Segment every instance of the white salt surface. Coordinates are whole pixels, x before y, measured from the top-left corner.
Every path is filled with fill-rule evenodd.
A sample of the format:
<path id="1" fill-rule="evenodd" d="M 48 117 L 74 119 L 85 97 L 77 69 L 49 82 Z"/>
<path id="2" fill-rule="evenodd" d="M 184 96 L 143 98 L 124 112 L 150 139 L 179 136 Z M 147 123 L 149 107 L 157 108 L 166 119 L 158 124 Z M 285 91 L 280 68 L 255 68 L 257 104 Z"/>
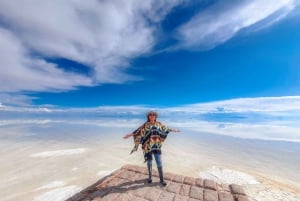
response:
<path id="1" fill-rule="evenodd" d="M 76 171 L 80 168 L 75 167 L 70 170 L 74 172 Z"/>
<path id="2" fill-rule="evenodd" d="M 98 176 L 103 177 L 108 175 L 114 171 L 108 170 L 102 170 L 98 172 L 97 175 Z"/>
<path id="3" fill-rule="evenodd" d="M 65 182 L 61 181 L 55 181 L 51 182 L 36 189 L 37 191 L 46 189 L 50 189 L 64 186 L 65 184 Z"/>
<path id="4" fill-rule="evenodd" d="M 259 183 L 256 178 L 248 174 L 234 170 L 228 169 L 224 169 L 214 166 L 204 172 L 200 172 L 199 176 L 202 178 L 212 179 L 213 180 L 217 180 L 221 182 L 222 183 L 232 184 L 233 183 L 241 185 L 252 184 L 259 184 Z"/>
<path id="5" fill-rule="evenodd" d="M 63 201 L 67 199 L 73 195 L 77 193 L 82 189 L 78 187 L 74 185 L 75 186 L 69 186 L 61 188 L 58 188 L 47 192 L 39 196 L 34 198 L 33 201 Z"/>
<path id="6" fill-rule="evenodd" d="M 48 151 L 37 153 L 30 155 L 30 157 L 39 157 L 43 158 L 50 157 L 62 156 L 71 155 L 80 154 L 86 151 L 86 149 L 84 148 L 80 148 L 76 149 L 68 149 L 52 151 Z"/>
<path id="7" fill-rule="evenodd" d="M 296 193 L 285 190 L 279 186 L 274 185 L 270 185 L 269 182 L 262 178 L 257 179 L 257 178 L 249 174 L 242 172 L 234 170 L 228 169 L 224 169 L 214 166 L 206 170 L 199 173 L 199 177 L 207 179 L 211 179 L 219 183 L 223 183 L 232 184 L 232 183 L 241 185 L 245 189 L 246 193 L 249 197 L 249 201 L 300 201 L 300 196 Z"/>
<path id="8" fill-rule="evenodd" d="M 0 156 L 1 160 L 0 177 L 0 193 L 1 201 L 8 201 L 19 200 L 30 201 L 65 200 L 77 192 L 94 183 L 116 169 L 128 163 L 145 166 L 143 155 L 140 148 L 135 154 L 129 154 L 133 144 L 132 139 L 123 140 L 123 133 L 127 133 L 130 128 L 115 128 L 114 124 L 105 126 L 55 124 L 40 124 L 31 126 L 23 125 L 0 126 Z M 183 128 L 181 133 L 170 134 L 163 146 L 163 154 L 162 158 L 165 171 L 195 177 L 202 177 L 212 179 L 220 183 L 236 183 L 242 185 L 251 201 L 300 201 L 300 176 L 299 144 L 283 142 L 248 140 L 196 132 Z"/>

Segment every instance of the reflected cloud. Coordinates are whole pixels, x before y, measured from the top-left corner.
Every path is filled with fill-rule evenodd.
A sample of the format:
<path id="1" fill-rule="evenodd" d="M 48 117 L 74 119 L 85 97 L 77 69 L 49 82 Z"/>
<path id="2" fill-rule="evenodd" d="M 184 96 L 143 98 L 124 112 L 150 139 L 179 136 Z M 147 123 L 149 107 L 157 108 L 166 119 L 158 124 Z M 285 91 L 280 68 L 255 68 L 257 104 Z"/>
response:
<path id="1" fill-rule="evenodd" d="M 60 124 L 95 126 L 104 128 L 109 127 L 130 129 L 140 125 L 146 120 L 145 113 L 150 110 L 157 110 L 159 114 L 159 121 L 165 122 L 171 127 L 176 127 L 200 132 L 224 135 L 243 138 L 271 140 L 300 141 L 300 128 L 299 124 L 300 116 L 300 96 L 288 96 L 286 97 L 272 97 L 250 98 L 228 100 L 206 103 L 202 103 L 178 107 L 162 108 L 156 108 L 144 106 L 111 106 L 91 108 L 76 108 L 66 109 L 51 107 L 53 108 L 30 108 L 10 107 L 2 105 L 0 112 L 0 127 L 19 125 L 37 125 Z"/>

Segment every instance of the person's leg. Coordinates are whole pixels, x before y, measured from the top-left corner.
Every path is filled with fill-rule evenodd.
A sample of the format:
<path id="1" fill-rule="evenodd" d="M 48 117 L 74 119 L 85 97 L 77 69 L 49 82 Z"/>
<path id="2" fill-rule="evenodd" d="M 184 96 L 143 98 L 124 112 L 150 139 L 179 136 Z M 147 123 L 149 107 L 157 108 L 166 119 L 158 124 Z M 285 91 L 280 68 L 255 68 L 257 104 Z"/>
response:
<path id="1" fill-rule="evenodd" d="M 148 174 L 149 175 L 148 178 L 148 183 L 152 183 L 152 158 L 151 158 L 147 160 Z"/>
<path id="2" fill-rule="evenodd" d="M 149 177 L 148 178 L 148 183 L 152 183 L 152 153 L 148 153 L 147 156 L 147 164 Z"/>
<path id="3" fill-rule="evenodd" d="M 163 173 L 162 167 L 161 154 L 159 153 L 155 153 L 154 155 L 158 170 L 160 181 L 160 183 L 164 186 L 166 186 L 167 185 L 165 181 L 164 182 Z"/>

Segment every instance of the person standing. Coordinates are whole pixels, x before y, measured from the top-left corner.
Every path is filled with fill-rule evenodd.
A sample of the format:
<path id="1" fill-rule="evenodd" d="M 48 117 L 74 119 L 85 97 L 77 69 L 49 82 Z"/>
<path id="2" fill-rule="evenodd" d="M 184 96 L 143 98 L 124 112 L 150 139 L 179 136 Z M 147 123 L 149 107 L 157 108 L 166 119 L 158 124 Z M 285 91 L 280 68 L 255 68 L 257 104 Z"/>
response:
<path id="1" fill-rule="evenodd" d="M 147 121 L 137 129 L 131 133 L 125 135 L 123 138 L 126 139 L 133 136 L 134 142 L 134 147 L 130 153 L 137 151 L 139 145 L 141 143 L 144 156 L 145 162 L 147 162 L 148 173 L 149 173 L 148 183 L 152 183 L 152 160 L 153 156 L 154 156 L 158 170 L 161 185 L 166 187 L 166 182 L 164 181 L 161 157 L 161 148 L 162 144 L 167 137 L 168 133 L 173 132 L 180 132 L 180 130 L 170 128 L 157 121 L 158 113 L 154 111 L 150 111 L 146 114 L 147 118 Z"/>

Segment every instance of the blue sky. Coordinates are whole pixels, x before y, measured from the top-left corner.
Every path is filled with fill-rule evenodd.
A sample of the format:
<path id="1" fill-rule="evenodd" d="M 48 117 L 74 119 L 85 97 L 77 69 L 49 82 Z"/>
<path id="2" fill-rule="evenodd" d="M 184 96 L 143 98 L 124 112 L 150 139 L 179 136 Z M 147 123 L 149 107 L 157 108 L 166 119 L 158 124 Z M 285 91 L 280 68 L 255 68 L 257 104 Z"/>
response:
<path id="1" fill-rule="evenodd" d="M 1 105 L 32 106 L 50 105 L 60 107 L 88 107 L 124 105 L 145 105 L 159 107 L 165 107 L 241 98 L 297 96 L 300 90 L 300 72 L 299 68 L 300 50 L 300 26 L 299 3 L 294 0 L 266 1 L 251 0 L 235 1 L 199 1 L 169 0 L 161 2 L 145 1 L 97 1 L 81 2 L 55 1 L 34 3 L 30 1 L 18 4 L 5 0 L 0 2 L 0 29 L 1 59 L 0 63 L 1 73 L 0 99 Z"/>
<path id="2" fill-rule="evenodd" d="M 86 2 L 76 1 L 23 1 L 19 3 L 6 0 L 1 0 L 0 8 L 0 127 L 14 129 L 16 125 L 37 127 L 54 123 L 95 125 L 100 126 L 120 124 L 131 129 L 143 122 L 147 111 L 153 109 L 158 111 L 160 119 L 175 127 L 183 129 L 191 129 L 204 133 L 211 133 L 251 139 L 279 140 L 300 142 L 300 92 L 300 72 L 299 68 L 300 52 L 300 6 L 297 0 L 228 0 L 212 1 L 170 0 L 160 1 L 146 0 L 90 1 Z"/>

